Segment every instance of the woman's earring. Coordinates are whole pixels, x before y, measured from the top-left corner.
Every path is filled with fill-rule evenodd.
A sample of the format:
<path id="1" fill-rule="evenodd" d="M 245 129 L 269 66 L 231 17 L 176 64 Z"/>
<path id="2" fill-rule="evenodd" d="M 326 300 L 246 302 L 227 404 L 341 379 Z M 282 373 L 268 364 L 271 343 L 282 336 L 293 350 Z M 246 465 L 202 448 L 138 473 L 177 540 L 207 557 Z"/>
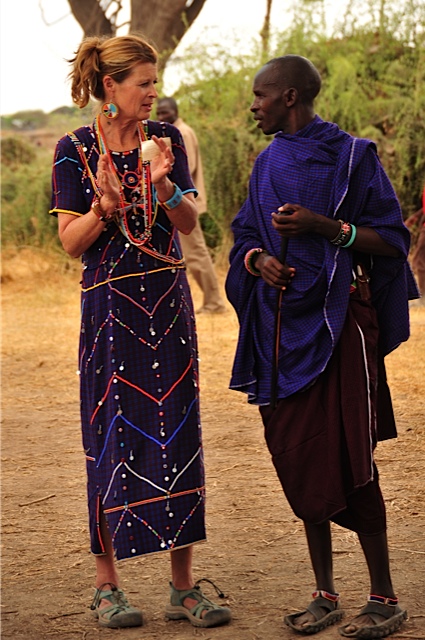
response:
<path id="1" fill-rule="evenodd" d="M 117 106 L 112 102 L 108 102 L 110 103 L 105 103 L 102 107 L 102 112 L 105 117 L 109 119 L 115 119 L 119 114 L 119 110 Z"/>

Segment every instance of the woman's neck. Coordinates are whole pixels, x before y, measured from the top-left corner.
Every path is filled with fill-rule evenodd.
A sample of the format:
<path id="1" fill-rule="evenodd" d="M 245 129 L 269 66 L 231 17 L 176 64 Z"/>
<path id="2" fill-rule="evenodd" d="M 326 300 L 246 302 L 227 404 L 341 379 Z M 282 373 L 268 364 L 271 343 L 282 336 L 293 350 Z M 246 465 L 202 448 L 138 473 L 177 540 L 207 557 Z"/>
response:
<path id="1" fill-rule="evenodd" d="M 101 125 L 105 140 L 109 149 L 112 151 L 129 151 L 137 147 L 139 143 L 138 127 L 137 122 L 133 121 L 122 122 L 119 118 L 116 120 L 108 120 L 102 117 L 101 120 Z"/>

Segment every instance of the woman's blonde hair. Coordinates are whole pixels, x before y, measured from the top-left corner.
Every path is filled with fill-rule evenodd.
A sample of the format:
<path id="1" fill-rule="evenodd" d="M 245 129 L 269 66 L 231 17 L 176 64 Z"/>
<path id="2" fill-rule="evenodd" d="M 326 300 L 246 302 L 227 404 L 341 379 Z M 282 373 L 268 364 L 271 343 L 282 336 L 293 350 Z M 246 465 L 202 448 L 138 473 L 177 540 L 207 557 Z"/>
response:
<path id="1" fill-rule="evenodd" d="M 73 65 L 69 77 L 71 81 L 71 94 L 73 102 L 81 108 L 85 107 L 93 97 L 100 101 L 104 100 L 103 78 L 107 75 L 111 76 L 119 83 L 123 82 L 136 64 L 145 62 L 156 64 L 158 57 L 157 50 L 141 37 L 133 34 L 132 35 L 109 37 L 87 37 L 80 44 L 74 58 L 68 61 Z"/>

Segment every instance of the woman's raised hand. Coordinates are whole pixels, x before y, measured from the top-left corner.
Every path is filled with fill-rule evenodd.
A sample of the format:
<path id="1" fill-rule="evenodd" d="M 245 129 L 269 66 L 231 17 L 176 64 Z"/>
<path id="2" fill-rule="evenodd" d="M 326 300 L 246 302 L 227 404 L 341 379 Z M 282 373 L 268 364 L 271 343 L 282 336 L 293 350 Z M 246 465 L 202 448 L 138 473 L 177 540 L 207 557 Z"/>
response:
<path id="1" fill-rule="evenodd" d="M 159 149 L 159 154 L 151 160 L 151 175 L 153 184 L 156 184 L 162 181 L 172 170 L 175 161 L 174 156 L 171 150 L 166 144 L 165 140 L 154 135 L 152 135 L 152 139 L 157 145 Z"/>
<path id="2" fill-rule="evenodd" d="M 120 193 L 120 188 L 116 174 L 111 165 L 110 160 L 107 154 L 101 154 L 99 158 L 97 170 L 97 182 L 103 194 L 100 202 L 102 210 L 106 213 L 111 213 L 114 211 L 118 204 Z"/>

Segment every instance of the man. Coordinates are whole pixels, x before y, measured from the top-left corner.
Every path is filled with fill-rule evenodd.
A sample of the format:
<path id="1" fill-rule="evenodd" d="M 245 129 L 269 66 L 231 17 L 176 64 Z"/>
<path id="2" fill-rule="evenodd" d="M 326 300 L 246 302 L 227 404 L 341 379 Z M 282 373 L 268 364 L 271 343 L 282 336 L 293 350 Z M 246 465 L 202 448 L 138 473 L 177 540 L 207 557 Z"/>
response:
<path id="1" fill-rule="evenodd" d="M 196 313 L 222 313 L 226 311 L 226 305 L 219 292 L 219 287 L 212 260 L 203 233 L 199 220 L 190 235 L 179 234 L 182 250 L 189 270 L 203 293 L 203 303 Z M 177 102 L 172 98 L 166 97 L 159 100 L 157 104 L 157 119 L 175 125 L 180 131 L 185 144 L 191 176 L 198 193 L 196 200 L 197 209 L 199 215 L 207 211 L 207 203 L 201 156 L 198 141 L 194 130 L 179 117 Z"/>
<path id="2" fill-rule="evenodd" d="M 269 61 L 256 75 L 253 86 L 254 100 L 250 108 L 264 135 L 277 134 L 269 146 L 258 156 L 251 177 L 248 197 L 232 224 L 235 242 L 230 254 L 230 268 L 226 281 L 226 292 L 239 317 L 240 329 L 230 388 L 247 393 L 249 402 L 259 405 L 267 443 L 281 484 L 294 513 L 303 520 L 316 583 L 313 601 L 306 609 L 285 617 L 286 624 L 300 634 L 313 634 L 343 617 L 333 578 L 330 520 L 357 533 L 369 568 L 371 588 L 367 604 L 353 620 L 338 630 L 346 637 L 385 637 L 397 629 L 408 615 L 398 604 L 391 580 L 388 553 L 385 509 L 372 452 L 378 439 L 396 437 L 390 394 L 386 383 L 384 356 L 409 337 L 408 298 L 418 295 L 407 261 L 410 234 L 403 223 L 399 203 L 370 141 L 357 139 L 315 115 L 314 100 L 321 88 L 321 77 L 311 62 L 299 56 L 289 55 Z M 277 258 L 288 242 L 285 265 Z M 276 384 L 272 390 L 273 364 L 277 359 Z M 370 269 L 371 304 L 365 265 Z M 359 277 L 353 282 L 354 266 Z M 270 401 L 276 392 L 275 407 Z"/>

